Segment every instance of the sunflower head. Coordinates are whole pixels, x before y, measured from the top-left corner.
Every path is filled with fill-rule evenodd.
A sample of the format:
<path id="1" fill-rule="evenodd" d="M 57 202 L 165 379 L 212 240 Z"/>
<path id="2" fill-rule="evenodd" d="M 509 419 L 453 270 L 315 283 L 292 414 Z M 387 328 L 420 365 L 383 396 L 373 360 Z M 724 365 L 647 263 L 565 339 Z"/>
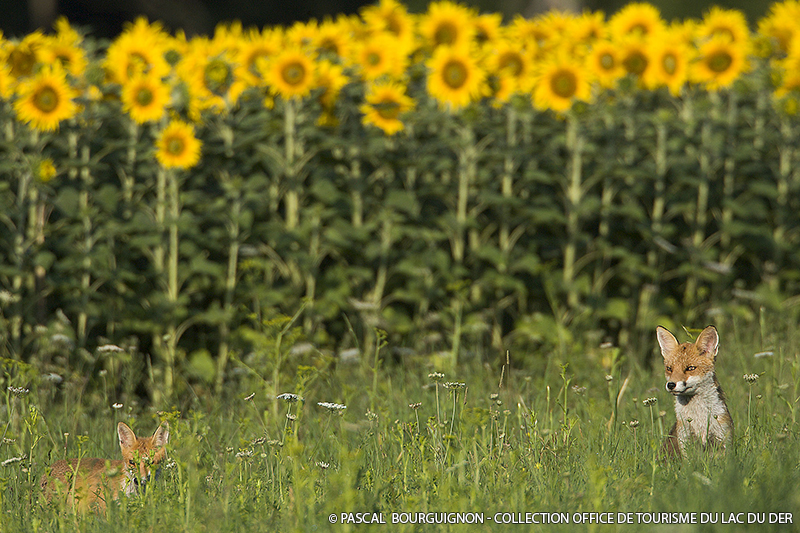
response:
<path id="1" fill-rule="evenodd" d="M 42 131 L 51 131 L 57 129 L 61 121 L 72 118 L 78 110 L 74 100 L 76 93 L 68 83 L 64 69 L 57 64 L 51 66 L 44 66 L 31 78 L 22 82 L 17 89 L 18 99 L 13 103 L 18 117 L 21 121 L 29 122 L 35 129 Z"/>
<path id="2" fill-rule="evenodd" d="M 611 88 L 615 86 L 618 80 L 626 74 L 626 70 L 622 63 L 622 57 L 618 46 L 607 40 L 602 40 L 594 43 L 586 60 L 586 67 L 592 77 L 594 77 L 601 87 L 607 88 Z"/>
<path id="3" fill-rule="evenodd" d="M 35 175 L 41 183 L 47 183 L 51 181 L 57 174 L 57 170 L 54 162 L 52 158 L 43 158 L 38 164 L 36 168 Z"/>
<path id="4" fill-rule="evenodd" d="M 715 6 L 707 12 L 698 28 L 698 35 L 703 40 L 715 37 L 722 37 L 734 42 L 741 42 L 749 39 L 749 30 L 746 18 L 741 11 L 725 9 Z"/>
<path id="5" fill-rule="evenodd" d="M 378 127 L 388 135 L 393 135 L 403 129 L 404 125 L 401 119 L 402 114 L 413 108 L 413 100 L 405 94 L 404 87 L 396 82 L 379 82 L 369 86 L 365 99 L 365 103 L 360 108 L 363 114 L 362 122 L 366 125 L 372 125 Z"/>
<path id="6" fill-rule="evenodd" d="M 161 131 L 156 141 L 156 159 L 165 168 L 176 168 L 187 169 L 196 165 L 199 161 L 201 153 L 201 141 L 195 137 L 192 125 L 179 121 L 172 121 Z"/>
<path id="7" fill-rule="evenodd" d="M 747 57 L 750 43 L 733 42 L 723 36 L 718 36 L 711 39 L 700 47 L 698 54 L 698 59 L 694 64 L 693 77 L 694 81 L 704 84 L 708 90 L 716 90 L 730 86 L 748 67 Z"/>
<path id="8" fill-rule="evenodd" d="M 658 9 L 653 5 L 646 3 L 635 2 L 626 5 L 609 20 L 609 34 L 615 38 L 634 36 L 639 37 L 652 37 L 656 35 L 666 27 Z"/>
<path id="9" fill-rule="evenodd" d="M 315 62 L 308 54 L 299 48 L 294 47 L 285 49 L 278 53 L 269 61 L 260 63 L 264 80 L 279 95 L 285 99 L 296 98 L 301 98 L 309 95 L 311 91 L 315 86 L 316 69 Z"/>
<path id="10" fill-rule="evenodd" d="M 476 15 L 470 8 L 445 0 L 430 3 L 428 12 L 421 17 L 419 24 L 419 30 L 428 48 L 435 48 L 439 46 L 447 46 L 454 47 L 470 44 L 476 31 L 474 20 Z"/>
<path id="11" fill-rule="evenodd" d="M 435 98 L 442 106 L 455 110 L 465 106 L 476 100 L 483 94 L 486 75 L 485 71 L 480 67 L 476 58 L 472 55 L 468 46 L 460 47 L 439 47 L 428 62 L 429 73 L 427 86 L 429 94 Z"/>
<path id="12" fill-rule="evenodd" d="M 558 112 L 568 111 L 576 101 L 588 101 L 591 95 L 590 76 L 587 69 L 581 64 L 576 62 L 574 58 L 565 54 L 556 54 L 541 65 L 534 89 L 533 97 L 534 103 L 539 109 L 548 109 Z"/>
<path id="13" fill-rule="evenodd" d="M 164 116 L 170 97 L 170 87 L 153 76 L 142 75 L 131 79 L 122 87 L 121 96 L 123 110 L 128 113 L 133 120 L 138 123 L 145 123 L 159 120 Z"/>

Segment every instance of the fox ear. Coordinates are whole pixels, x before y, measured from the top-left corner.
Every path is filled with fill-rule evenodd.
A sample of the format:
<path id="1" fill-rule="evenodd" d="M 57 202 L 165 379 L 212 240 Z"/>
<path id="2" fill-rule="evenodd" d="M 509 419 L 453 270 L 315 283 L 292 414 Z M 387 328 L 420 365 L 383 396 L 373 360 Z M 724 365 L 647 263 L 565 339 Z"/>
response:
<path id="1" fill-rule="evenodd" d="M 156 446 L 161 447 L 165 446 L 168 442 L 169 436 L 169 426 L 167 421 L 163 421 L 159 427 L 155 431 L 152 438 Z"/>
<path id="2" fill-rule="evenodd" d="M 131 428 L 121 421 L 118 425 L 118 432 L 120 447 L 124 449 L 129 448 L 136 442 L 136 438 L 135 434 Z"/>
<path id="3" fill-rule="evenodd" d="M 669 353 L 680 345 L 674 335 L 665 328 L 659 325 L 656 330 L 658 342 L 662 353 L 662 357 L 668 357 Z"/>
<path id="4" fill-rule="evenodd" d="M 707 326 L 698 336 L 695 345 L 701 352 L 706 354 L 713 359 L 716 357 L 718 350 L 719 338 L 717 330 L 714 326 Z"/>

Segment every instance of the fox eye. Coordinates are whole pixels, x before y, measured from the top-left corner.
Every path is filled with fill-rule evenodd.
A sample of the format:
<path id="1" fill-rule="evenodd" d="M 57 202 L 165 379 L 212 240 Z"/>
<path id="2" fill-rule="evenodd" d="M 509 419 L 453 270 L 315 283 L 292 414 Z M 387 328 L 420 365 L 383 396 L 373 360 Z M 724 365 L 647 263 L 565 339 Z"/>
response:
<path id="1" fill-rule="evenodd" d="M 695 370 L 696 368 L 696 366 L 692 365 L 690 365 L 686 367 L 685 372 L 689 372 Z"/>

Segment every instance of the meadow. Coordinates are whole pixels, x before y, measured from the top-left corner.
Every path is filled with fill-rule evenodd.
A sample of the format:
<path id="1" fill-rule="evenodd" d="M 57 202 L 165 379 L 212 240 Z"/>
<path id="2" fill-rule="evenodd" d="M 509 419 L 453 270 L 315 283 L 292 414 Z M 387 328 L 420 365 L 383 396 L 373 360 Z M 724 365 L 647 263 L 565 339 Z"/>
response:
<path id="1" fill-rule="evenodd" d="M 590 525 L 588 529 L 660 529 L 641 521 L 678 522 L 678 513 L 695 513 L 696 525 L 681 526 L 683 530 L 797 530 L 797 525 L 769 524 L 770 513 L 795 513 L 800 500 L 796 404 L 800 395 L 800 359 L 795 328 L 778 317 L 764 316 L 761 326 L 729 320 L 718 323 L 723 338 L 717 368 L 737 430 L 733 447 L 722 455 L 694 449 L 686 461 L 664 461 L 659 453 L 662 437 L 674 421 L 672 397 L 665 392 L 662 371 L 639 366 L 624 347 L 576 344 L 565 352 L 548 354 L 548 364 L 534 368 L 506 366 L 503 354 L 490 354 L 456 369 L 438 369 L 428 361 L 409 361 L 399 367 L 385 362 L 386 345 L 373 358 L 337 364 L 317 353 L 311 366 L 291 365 L 281 377 L 285 400 L 274 398 L 272 377 L 253 370 L 228 387 L 224 395 L 196 396 L 184 411 L 159 411 L 132 401 L 117 405 L 113 387 L 87 392 L 88 367 L 60 386 L 34 378 L 30 390 L 12 387 L 3 391 L 8 421 L 4 428 L 2 479 L 2 531 L 103 531 L 167 529 L 191 531 L 349 531 L 387 527 L 399 531 L 505 530 L 516 520 L 541 521 L 526 528 L 554 532 L 575 527 L 576 513 L 612 513 L 614 525 Z M 145 494 L 110 505 L 106 515 L 74 515 L 62 505 L 48 504 L 38 496 L 38 479 L 47 464 L 62 457 L 85 456 L 118 457 L 115 424 L 122 419 L 147 435 L 161 418 L 170 421 L 169 463 Z M 448 523 L 417 525 L 417 513 L 463 513 L 425 516 L 427 520 L 485 520 L 482 526 Z M 5 383 L 25 381 L 26 365 L 6 363 Z M 617 513 L 652 513 L 633 517 L 639 525 L 621 527 Z M 570 524 L 555 524 L 553 515 L 524 517 L 521 513 L 566 513 Z M 388 525 L 347 524 L 341 520 L 377 520 L 380 515 Z M 495 513 L 512 513 L 501 518 L 511 524 L 495 524 Z M 765 524 L 736 525 L 747 519 Z"/>
<path id="2" fill-rule="evenodd" d="M 798 454 L 800 239 L 800 1 L 778 2 L 752 29 L 739 11 L 714 8 L 697 20 L 667 21 L 649 4 L 633 3 L 614 14 L 553 12 L 509 21 L 442 0 L 417 15 L 395 0 L 383 0 L 355 16 L 258 29 L 222 23 L 213 36 L 188 37 L 141 18 L 108 43 L 60 19 L 52 30 L 0 38 L 0 389 L 0 531 L 106 530 L 172 528 L 190 531 L 344 531 L 381 527 L 413 531 L 525 527 L 544 530 L 597 529 L 673 527 L 689 529 L 798 528 L 785 522 L 799 503 Z M 718 371 L 736 427 L 734 445 L 723 455 L 694 450 L 684 462 L 663 462 L 658 449 L 675 418 L 656 350 L 655 327 L 660 323 L 686 340 L 712 322 L 722 335 Z M 144 436 L 162 420 L 170 421 L 169 460 L 151 491 L 110 505 L 106 515 L 78 515 L 38 497 L 38 480 L 52 461 L 68 457 L 119 457 L 115 426 L 121 420 Z"/>

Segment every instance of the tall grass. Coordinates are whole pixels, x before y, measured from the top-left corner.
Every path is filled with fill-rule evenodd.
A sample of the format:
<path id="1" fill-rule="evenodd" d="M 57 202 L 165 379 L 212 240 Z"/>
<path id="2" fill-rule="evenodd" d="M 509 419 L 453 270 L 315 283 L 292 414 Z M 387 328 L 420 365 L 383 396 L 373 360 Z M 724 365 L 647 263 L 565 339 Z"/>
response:
<path id="1" fill-rule="evenodd" d="M 485 352 L 440 376 L 429 358 L 381 364 L 389 349 L 379 342 L 375 359 L 334 365 L 324 354 L 293 356 L 281 370 L 281 389 L 292 401 L 278 400 L 272 393 L 272 375 L 257 376 L 257 367 L 239 374 L 220 396 L 198 389 L 179 411 L 166 405 L 144 408 L 120 388 L 85 388 L 86 380 L 76 373 L 59 384 L 34 374 L 23 362 L 4 360 L 0 486 L 0 522 L 2 531 L 112 531 L 135 530 L 232 531 L 355 531 L 366 526 L 342 523 L 342 513 L 380 513 L 392 531 L 498 530 L 513 526 L 489 520 L 497 513 L 567 512 L 571 523 L 535 526 L 552 531 L 574 529 L 574 513 L 608 512 L 651 513 L 717 513 L 717 524 L 697 524 L 698 529 L 729 529 L 730 513 L 762 513 L 793 512 L 800 503 L 800 480 L 797 411 L 800 394 L 800 344 L 791 324 L 769 315 L 759 324 L 726 318 L 717 322 L 722 339 L 717 371 L 736 425 L 734 445 L 725 453 L 706 453 L 698 449 L 684 462 L 666 462 L 658 455 L 664 433 L 674 421 L 672 398 L 664 391 L 661 368 L 642 368 L 628 348 L 578 342 L 550 355 L 551 363 L 541 368 L 510 368 L 505 357 Z M 55 502 L 48 503 L 39 495 L 38 480 L 50 462 L 66 457 L 119 457 L 114 424 L 123 419 L 138 432 L 149 433 L 161 418 L 170 420 L 169 461 L 150 491 L 109 505 L 107 514 L 75 516 Z M 439 513 L 483 512 L 483 526 L 392 524 L 392 513 Z"/>

